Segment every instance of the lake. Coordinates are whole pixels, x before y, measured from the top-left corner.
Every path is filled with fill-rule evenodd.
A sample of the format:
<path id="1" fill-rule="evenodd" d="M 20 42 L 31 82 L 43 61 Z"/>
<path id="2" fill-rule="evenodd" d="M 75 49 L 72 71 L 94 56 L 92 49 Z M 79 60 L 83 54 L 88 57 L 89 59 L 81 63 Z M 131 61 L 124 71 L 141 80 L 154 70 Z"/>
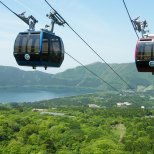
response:
<path id="1" fill-rule="evenodd" d="M 32 102 L 36 101 L 45 100 L 51 99 L 64 97 L 67 96 L 77 95 L 77 93 L 71 92 L 63 92 L 65 91 L 58 92 L 54 92 L 47 90 L 36 90 L 38 89 L 32 90 L 32 89 L 30 90 L 26 89 L 22 90 L 20 89 L 13 88 L 9 89 L 0 89 L 0 103 L 15 102 Z"/>

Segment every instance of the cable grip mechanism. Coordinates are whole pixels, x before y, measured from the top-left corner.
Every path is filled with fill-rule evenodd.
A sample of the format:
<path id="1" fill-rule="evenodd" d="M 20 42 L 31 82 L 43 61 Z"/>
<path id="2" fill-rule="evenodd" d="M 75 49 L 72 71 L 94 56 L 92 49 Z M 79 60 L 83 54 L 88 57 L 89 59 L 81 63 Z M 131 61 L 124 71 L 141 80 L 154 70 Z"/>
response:
<path id="1" fill-rule="evenodd" d="M 49 31 L 53 32 L 54 28 L 55 23 L 56 24 L 60 26 L 64 26 L 65 22 L 63 19 L 63 17 L 62 19 L 60 15 L 59 17 L 59 14 L 53 10 L 52 10 L 48 13 L 50 14 L 45 15 L 51 20 L 51 24 L 49 25 L 45 25 L 45 28 L 49 28 L 50 30 Z"/>

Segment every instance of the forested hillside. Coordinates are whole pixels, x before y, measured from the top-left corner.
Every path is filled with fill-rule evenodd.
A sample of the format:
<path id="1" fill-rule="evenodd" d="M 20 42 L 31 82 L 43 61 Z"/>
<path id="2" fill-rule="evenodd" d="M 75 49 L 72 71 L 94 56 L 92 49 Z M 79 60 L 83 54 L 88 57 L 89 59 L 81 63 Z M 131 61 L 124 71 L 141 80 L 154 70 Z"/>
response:
<path id="1" fill-rule="evenodd" d="M 145 154 L 154 154 L 154 124 L 153 95 L 145 93 L 133 94 L 135 93 L 126 93 L 123 95 L 111 92 L 109 93 L 99 92 L 99 93 L 84 95 L 61 98 L 36 102 L 22 103 L 14 103 L 0 104 L 0 154 L 25 154 L 29 153 L 48 154 L 130 154 L 134 153 Z M 117 107 L 117 102 L 127 102 L 131 103 L 129 106 Z M 142 105 L 146 108 L 141 109 Z"/>
<path id="2" fill-rule="evenodd" d="M 18 87 L 29 86 L 51 87 L 63 87 L 64 89 L 69 88 L 79 89 L 82 88 L 96 90 L 94 91 L 101 90 L 112 90 L 110 87 L 94 76 L 84 68 L 82 67 L 78 67 L 64 71 L 64 72 L 53 75 L 54 74 L 49 74 L 37 71 L 23 71 L 19 69 L 12 67 L 1 66 L 0 69 L 0 87 L 15 87 L 20 86 Z M 134 63 L 128 63 L 126 64 L 111 64 L 111 67 L 123 77 L 134 89 L 141 90 L 153 90 L 154 82 L 154 77 L 150 74 L 152 73 L 141 73 L 137 72 L 136 68 Z M 113 86 L 118 89 L 125 89 L 129 88 L 122 82 L 117 75 L 115 74 L 103 63 L 98 62 L 93 64 L 87 65 L 87 67 L 95 73 Z"/>
<path id="3" fill-rule="evenodd" d="M 102 108 L 90 108 L 84 105 L 75 106 L 65 103 L 65 107 L 56 106 L 48 107 L 44 101 L 44 111 L 41 110 L 37 112 L 36 108 L 32 111 L 32 106 L 28 104 L 8 104 L 0 106 L 0 154 L 25 154 L 29 153 L 48 154 L 130 154 L 134 153 L 147 154 L 154 154 L 154 117 L 153 119 L 154 111 L 152 110 L 135 109 L 131 108 L 127 109 L 109 108 L 106 109 Z M 39 110 L 42 105 L 38 103 L 37 108 L 38 106 Z"/>

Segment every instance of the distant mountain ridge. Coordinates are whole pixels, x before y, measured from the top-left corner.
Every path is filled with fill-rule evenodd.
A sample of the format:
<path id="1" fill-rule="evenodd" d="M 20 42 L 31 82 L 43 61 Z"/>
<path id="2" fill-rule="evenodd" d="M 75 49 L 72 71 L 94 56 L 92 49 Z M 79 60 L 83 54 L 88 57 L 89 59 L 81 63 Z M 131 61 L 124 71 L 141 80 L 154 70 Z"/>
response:
<path id="1" fill-rule="evenodd" d="M 43 86 L 52 87 L 59 87 L 84 88 L 100 90 L 111 90 L 111 88 L 85 69 L 86 68 L 80 67 L 81 66 L 71 69 L 69 69 L 61 73 L 58 73 L 54 75 L 52 74 L 45 73 L 38 71 L 24 71 L 14 67 L 4 66 L 0 66 L 0 86 L 1 88 L 6 87 L 35 86 L 45 87 Z M 141 73 L 137 72 L 136 67 L 134 63 L 124 63 L 122 64 L 110 64 L 111 67 L 126 81 L 127 81 L 129 85 L 133 87 L 135 89 L 140 88 L 151 87 L 151 89 L 153 89 L 154 81 L 154 76 L 149 73 Z M 114 87 L 120 89 L 127 89 L 127 85 L 122 81 L 120 80 L 118 76 L 103 63 L 99 62 L 88 65 L 86 66 L 104 80 L 109 83 Z"/>

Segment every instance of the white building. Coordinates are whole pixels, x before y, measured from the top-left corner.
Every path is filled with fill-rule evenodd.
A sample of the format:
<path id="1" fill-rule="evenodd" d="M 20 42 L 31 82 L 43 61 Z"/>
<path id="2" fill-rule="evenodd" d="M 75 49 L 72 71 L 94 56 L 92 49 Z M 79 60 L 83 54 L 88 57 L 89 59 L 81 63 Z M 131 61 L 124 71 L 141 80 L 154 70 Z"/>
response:
<path id="1" fill-rule="evenodd" d="M 117 102 L 117 107 L 126 107 L 131 105 L 131 103 L 127 102 L 122 102 L 124 103 L 119 102 L 118 104 Z"/>
<path id="2" fill-rule="evenodd" d="M 141 109 L 145 109 L 145 106 L 141 106 Z"/>

